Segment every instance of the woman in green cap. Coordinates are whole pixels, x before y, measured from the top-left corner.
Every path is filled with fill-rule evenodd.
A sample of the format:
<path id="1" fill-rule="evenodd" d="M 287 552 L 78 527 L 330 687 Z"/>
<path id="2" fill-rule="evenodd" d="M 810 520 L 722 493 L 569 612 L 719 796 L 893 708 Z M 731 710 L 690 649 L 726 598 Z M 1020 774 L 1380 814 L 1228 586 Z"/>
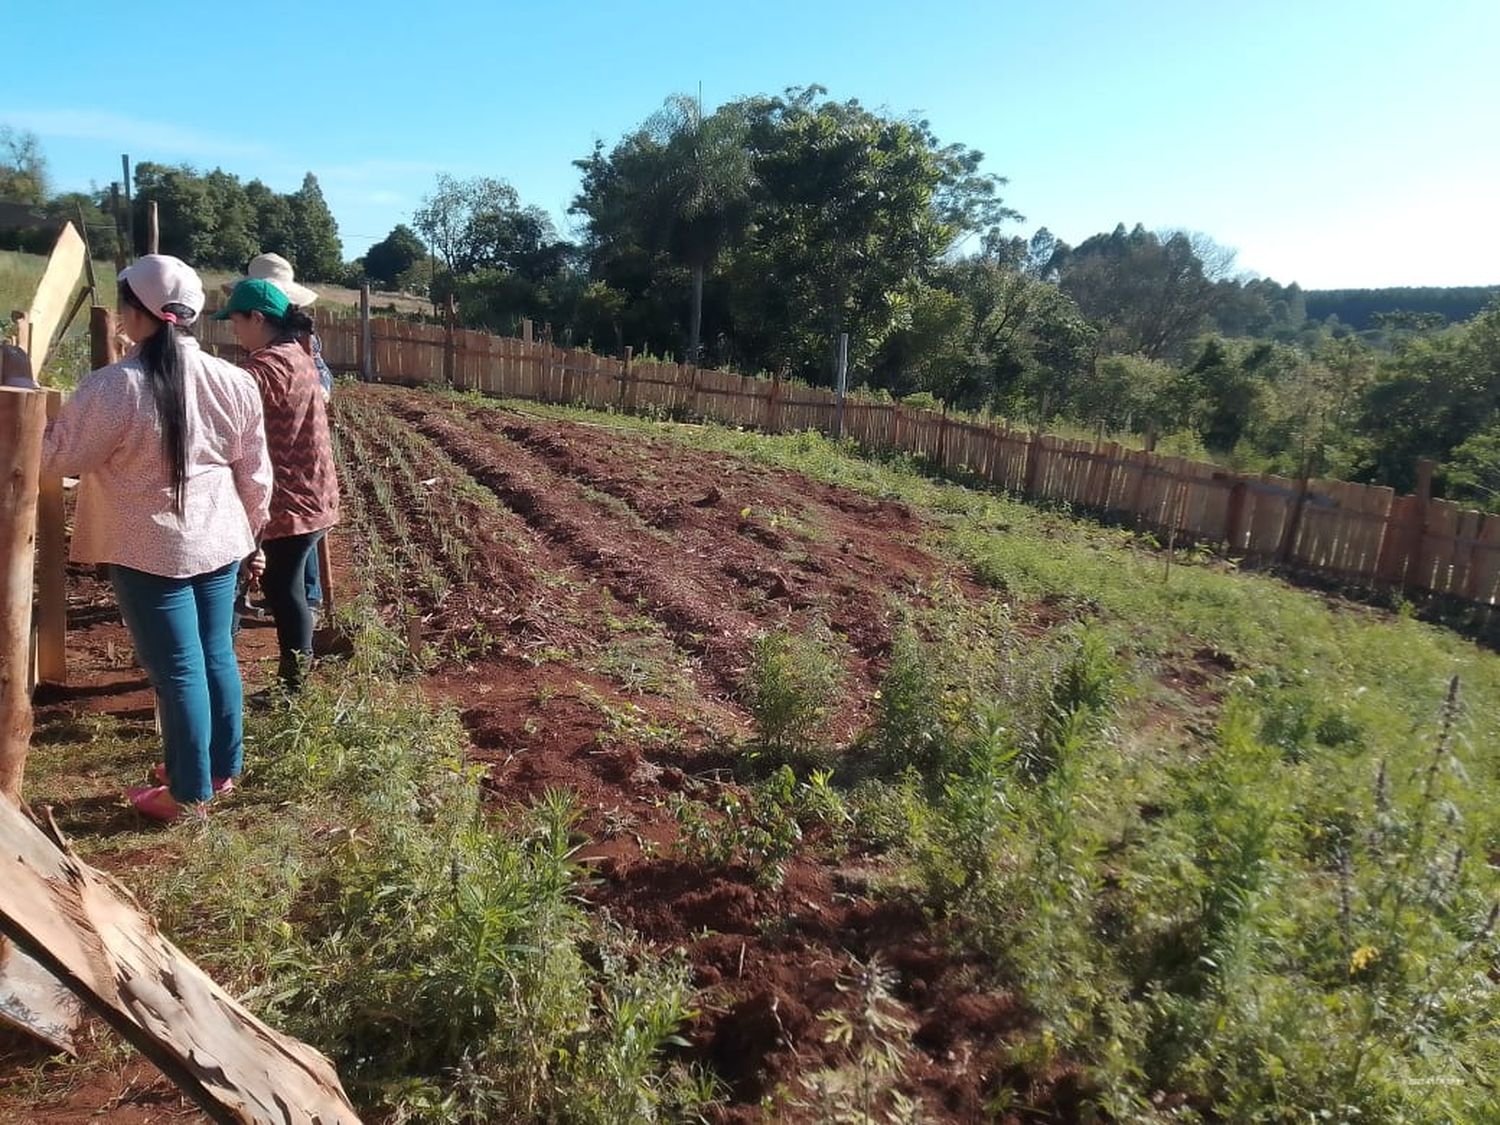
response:
<path id="1" fill-rule="evenodd" d="M 229 319 L 238 343 L 248 355 L 239 365 L 253 377 L 260 390 L 265 416 L 266 439 L 274 472 L 270 519 L 259 543 L 266 559 L 261 585 L 276 626 L 280 651 L 279 676 L 288 691 L 299 688 L 312 652 L 313 618 L 307 601 L 304 575 L 307 561 L 322 536 L 339 521 L 339 493 L 324 397 L 315 363 L 298 339 L 313 328 L 306 311 L 292 306 L 285 292 L 267 279 L 251 278 L 238 283 L 215 319 Z"/>

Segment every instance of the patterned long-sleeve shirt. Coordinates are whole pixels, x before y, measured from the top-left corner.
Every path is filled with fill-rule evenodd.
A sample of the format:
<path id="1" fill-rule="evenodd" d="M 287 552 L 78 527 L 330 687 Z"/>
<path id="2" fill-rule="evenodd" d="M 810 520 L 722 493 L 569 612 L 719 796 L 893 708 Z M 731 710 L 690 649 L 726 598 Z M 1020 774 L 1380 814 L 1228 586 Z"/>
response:
<path id="1" fill-rule="evenodd" d="M 196 340 L 182 336 L 187 468 L 182 514 L 175 512 L 174 495 L 151 385 L 135 351 L 120 362 L 87 374 L 48 427 L 43 450 L 45 472 L 81 478 L 70 557 L 76 562 L 117 564 L 163 577 L 184 578 L 214 571 L 249 554 L 268 516 L 272 490 L 272 468 L 266 442 L 261 403 L 255 383 L 233 364 L 202 353 Z"/>
<path id="2" fill-rule="evenodd" d="M 339 520 L 339 492 L 325 404 L 317 371 L 310 354 L 297 341 L 288 341 L 253 352 L 241 365 L 259 386 L 264 412 L 266 437 L 275 476 L 270 518 L 262 537 L 266 540 L 329 529 Z"/>

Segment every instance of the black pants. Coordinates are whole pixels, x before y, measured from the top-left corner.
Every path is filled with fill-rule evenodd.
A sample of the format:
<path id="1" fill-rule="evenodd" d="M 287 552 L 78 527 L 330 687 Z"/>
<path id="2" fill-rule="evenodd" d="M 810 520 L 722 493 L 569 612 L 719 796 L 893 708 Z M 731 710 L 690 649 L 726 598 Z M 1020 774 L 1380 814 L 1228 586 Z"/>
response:
<path id="1" fill-rule="evenodd" d="M 261 585 L 276 628 L 280 652 L 279 675 L 284 685 L 293 690 L 300 686 L 303 670 L 312 657 L 313 618 L 306 596 L 305 572 L 308 558 L 325 532 L 318 531 L 269 540 L 262 543 L 266 563 Z"/>

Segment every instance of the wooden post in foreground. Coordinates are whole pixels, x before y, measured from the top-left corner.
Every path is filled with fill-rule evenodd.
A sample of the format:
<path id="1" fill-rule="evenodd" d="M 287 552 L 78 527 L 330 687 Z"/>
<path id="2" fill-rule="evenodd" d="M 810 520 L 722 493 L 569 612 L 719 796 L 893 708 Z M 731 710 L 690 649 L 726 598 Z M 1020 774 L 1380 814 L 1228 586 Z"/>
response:
<path id="1" fill-rule="evenodd" d="M 18 805 L 33 723 L 30 695 L 31 644 L 37 505 L 42 441 L 46 423 L 47 396 L 34 391 L 0 388 L 0 795 Z"/>
<path id="2" fill-rule="evenodd" d="M 118 356 L 113 312 L 105 306 L 93 305 L 90 311 L 90 364 L 93 371 L 116 362 Z"/>
<path id="3" fill-rule="evenodd" d="M 159 254 L 159 221 L 158 204 L 156 200 L 149 200 L 148 204 L 147 229 L 147 254 Z"/>
<path id="4" fill-rule="evenodd" d="M 64 685 L 67 681 L 66 634 L 67 625 L 66 564 L 67 551 L 63 483 L 60 476 L 42 475 L 39 481 L 37 516 L 37 566 L 36 679 L 40 682 Z M 55 418 L 62 405 L 63 397 L 60 390 L 49 388 L 40 392 L 46 399 L 45 417 L 50 421 Z"/>

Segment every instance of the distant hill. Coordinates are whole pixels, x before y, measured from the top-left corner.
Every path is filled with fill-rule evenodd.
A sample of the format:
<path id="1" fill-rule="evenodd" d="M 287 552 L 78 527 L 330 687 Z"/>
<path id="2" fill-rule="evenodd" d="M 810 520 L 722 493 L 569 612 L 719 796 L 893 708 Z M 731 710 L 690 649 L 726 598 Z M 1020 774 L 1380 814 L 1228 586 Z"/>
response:
<path id="1" fill-rule="evenodd" d="M 1307 318 L 1313 321 L 1324 321 L 1330 314 L 1358 331 L 1377 327 L 1373 317 L 1380 313 L 1400 312 L 1441 314 L 1450 323 L 1462 322 L 1473 317 L 1500 294 L 1500 285 L 1465 287 L 1402 287 L 1371 289 L 1304 290 Z"/>

